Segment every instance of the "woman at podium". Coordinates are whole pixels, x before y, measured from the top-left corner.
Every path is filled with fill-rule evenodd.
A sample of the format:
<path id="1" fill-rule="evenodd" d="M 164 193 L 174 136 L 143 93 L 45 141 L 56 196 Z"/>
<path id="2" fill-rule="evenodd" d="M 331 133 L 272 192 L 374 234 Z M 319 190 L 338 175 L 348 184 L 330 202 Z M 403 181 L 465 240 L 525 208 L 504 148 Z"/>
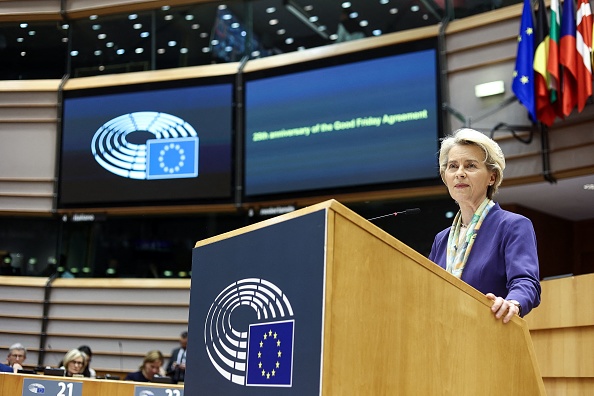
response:
<path id="1" fill-rule="evenodd" d="M 536 239 L 534 229 L 530 220 L 518 214 L 503 210 L 493 199 L 502 181 L 505 159 L 502 151 L 498 144 L 484 134 L 473 129 L 462 128 L 443 139 L 439 154 L 440 174 L 451 196 L 460 206 L 451 226 L 437 234 L 433 243 L 429 259 L 483 293 L 493 302 L 491 308 L 496 318 L 506 323 L 516 314 L 523 316 L 539 305 L 541 292 Z"/>

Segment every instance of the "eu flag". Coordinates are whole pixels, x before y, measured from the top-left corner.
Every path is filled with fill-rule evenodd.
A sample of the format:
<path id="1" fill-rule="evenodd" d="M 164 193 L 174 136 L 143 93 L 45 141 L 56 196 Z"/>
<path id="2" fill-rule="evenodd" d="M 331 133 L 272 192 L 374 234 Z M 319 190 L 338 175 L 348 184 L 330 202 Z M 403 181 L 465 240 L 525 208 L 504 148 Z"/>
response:
<path id="1" fill-rule="evenodd" d="M 152 179 L 190 178 L 198 176 L 198 145 L 199 141 L 198 137 L 183 137 L 185 138 L 153 139 L 147 141 L 147 150 L 146 179 Z"/>
<path id="2" fill-rule="evenodd" d="M 535 76 L 533 67 L 534 59 L 534 21 L 531 0 L 524 0 L 524 5 L 518 39 L 518 43 L 516 63 L 512 84 L 512 90 L 518 99 L 527 109 L 532 122 L 537 122 L 535 98 L 535 87 L 534 78 Z"/>
<path id="3" fill-rule="evenodd" d="M 253 324 L 249 326 L 249 332 L 247 368 L 247 375 L 246 386 L 292 386 L 293 350 L 294 320 L 268 323 Z"/>

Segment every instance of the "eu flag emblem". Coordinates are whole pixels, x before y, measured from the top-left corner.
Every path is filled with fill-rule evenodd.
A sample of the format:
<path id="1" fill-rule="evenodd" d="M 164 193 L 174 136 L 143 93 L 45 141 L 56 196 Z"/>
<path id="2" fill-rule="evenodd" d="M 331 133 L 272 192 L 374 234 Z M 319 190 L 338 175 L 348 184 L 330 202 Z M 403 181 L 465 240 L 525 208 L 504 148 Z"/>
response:
<path id="1" fill-rule="evenodd" d="M 292 381 L 294 320 L 289 320 L 269 323 L 253 324 L 249 326 L 249 332 L 247 368 L 247 375 L 246 386 L 256 386 L 291 387 Z"/>
<path id="2" fill-rule="evenodd" d="M 147 172 L 147 179 L 190 178 L 198 176 L 198 149 L 199 137 L 185 137 L 183 138 L 153 139 L 146 141 L 147 149 L 147 162 L 146 166 Z"/>

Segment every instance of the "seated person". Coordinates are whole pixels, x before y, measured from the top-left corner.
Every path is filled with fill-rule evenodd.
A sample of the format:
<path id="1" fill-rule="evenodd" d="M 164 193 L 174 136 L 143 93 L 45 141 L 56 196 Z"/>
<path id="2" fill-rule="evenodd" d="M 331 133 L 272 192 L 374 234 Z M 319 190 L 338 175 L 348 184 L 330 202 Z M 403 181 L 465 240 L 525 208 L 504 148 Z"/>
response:
<path id="1" fill-rule="evenodd" d="M 12 367 L 17 362 L 21 367 L 26 358 L 26 349 L 23 345 L 19 343 L 15 343 L 9 347 L 7 359 L 7 365 Z"/>
<path id="2" fill-rule="evenodd" d="M 63 359 L 61 368 L 65 369 L 65 376 L 71 377 L 74 375 L 81 375 L 82 377 L 84 371 L 87 364 L 87 358 L 86 354 L 78 349 L 72 349 L 66 353 Z"/>
<path id="3" fill-rule="evenodd" d="M 83 345 L 77 348 L 87 356 L 87 361 L 86 366 L 82 374 L 86 377 L 92 378 L 96 378 L 96 372 L 94 369 L 90 367 L 90 363 L 92 359 L 92 351 L 90 347 L 86 345 Z"/>
<path id="4" fill-rule="evenodd" d="M 150 382 L 157 375 L 162 375 L 162 365 L 164 360 L 161 352 L 157 350 L 152 350 L 147 353 L 144 358 L 142 364 L 139 368 L 139 371 L 127 374 L 125 380 L 129 381 L 146 382 Z"/>

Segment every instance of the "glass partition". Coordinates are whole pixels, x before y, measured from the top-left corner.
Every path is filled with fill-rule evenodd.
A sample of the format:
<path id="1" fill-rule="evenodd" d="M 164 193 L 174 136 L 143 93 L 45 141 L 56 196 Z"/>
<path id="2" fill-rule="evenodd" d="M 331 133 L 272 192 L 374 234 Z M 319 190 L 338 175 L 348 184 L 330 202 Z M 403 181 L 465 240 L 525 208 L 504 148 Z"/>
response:
<path id="1" fill-rule="evenodd" d="M 520 0 L 415 0 L 407 2 L 392 0 L 358 0 L 338 2 L 321 0 L 263 0 L 248 1 L 204 2 L 180 6 L 165 6 L 145 11 L 109 14 L 104 11 L 84 18 L 70 19 L 66 12 L 61 20 L 57 11 L 56 20 L 48 21 L 16 20 L 15 16 L 0 18 L 0 80 L 61 78 L 67 73 L 72 77 L 77 77 L 182 67 L 238 61 L 244 57 L 259 58 L 373 36 L 438 24 L 445 19 L 461 18 L 518 3 Z"/>

